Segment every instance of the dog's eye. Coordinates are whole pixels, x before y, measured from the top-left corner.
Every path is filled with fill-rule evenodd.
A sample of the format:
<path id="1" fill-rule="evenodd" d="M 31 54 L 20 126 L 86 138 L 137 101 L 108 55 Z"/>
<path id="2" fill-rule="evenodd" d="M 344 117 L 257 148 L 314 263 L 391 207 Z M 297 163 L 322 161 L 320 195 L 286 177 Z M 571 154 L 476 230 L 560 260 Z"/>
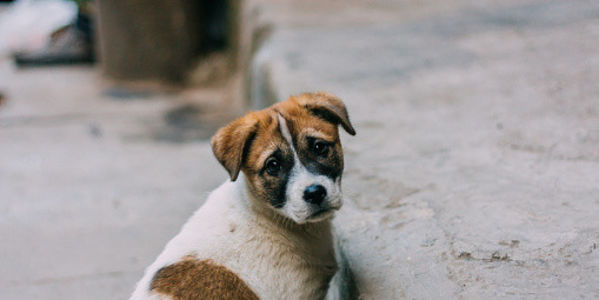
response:
<path id="1" fill-rule="evenodd" d="M 281 169 L 281 165 L 279 161 L 275 158 L 272 158 L 272 157 L 268 159 L 265 166 L 266 167 L 266 171 L 269 175 L 273 176 L 277 176 L 279 172 Z"/>
<path id="2" fill-rule="evenodd" d="M 320 156 L 324 156 L 324 155 L 328 154 L 329 146 L 328 144 L 322 141 L 315 141 L 312 147 L 314 153 Z"/>

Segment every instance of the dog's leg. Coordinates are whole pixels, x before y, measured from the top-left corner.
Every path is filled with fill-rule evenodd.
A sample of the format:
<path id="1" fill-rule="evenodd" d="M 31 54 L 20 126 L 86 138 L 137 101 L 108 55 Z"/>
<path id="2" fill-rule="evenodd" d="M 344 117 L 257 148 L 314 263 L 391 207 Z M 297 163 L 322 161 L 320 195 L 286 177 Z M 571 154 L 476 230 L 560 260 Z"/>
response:
<path id="1" fill-rule="evenodd" d="M 327 300 L 355 300 L 359 299 L 359 292 L 355 283 L 353 275 L 349 265 L 339 241 L 335 241 L 335 255 L 339 268 L 331 280 L 326 297 Z"/>

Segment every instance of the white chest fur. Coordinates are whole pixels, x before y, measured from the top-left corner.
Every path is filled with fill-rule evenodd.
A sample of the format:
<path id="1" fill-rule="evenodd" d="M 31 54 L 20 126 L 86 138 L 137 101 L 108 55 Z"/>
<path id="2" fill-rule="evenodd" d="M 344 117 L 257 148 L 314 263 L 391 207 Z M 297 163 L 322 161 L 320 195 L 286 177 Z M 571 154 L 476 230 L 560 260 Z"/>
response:
<path id="1" fill-rule="evenodd" d="M 262 299 L 321 299 L 325 297 L 329 282 L 336 270 L 336 265 L 330 223 L 326 221 L 299 226 L 263 207 L 248 195 L 244 178 L 242 176 L 235 182 L 226 182 L 212 193 L 205 204 L 189 219 L 179 234 L 172 239 L 154 263 L 146 269 L 146 273 L 139 283 L 131 299 L 144 299 L 153 298 L 148 293 L 151 279 L 155 272 L 163 267 L 176 262 L 186 255 L 193 254 L 199 259 L 210 259 L 237 274 Z"/>

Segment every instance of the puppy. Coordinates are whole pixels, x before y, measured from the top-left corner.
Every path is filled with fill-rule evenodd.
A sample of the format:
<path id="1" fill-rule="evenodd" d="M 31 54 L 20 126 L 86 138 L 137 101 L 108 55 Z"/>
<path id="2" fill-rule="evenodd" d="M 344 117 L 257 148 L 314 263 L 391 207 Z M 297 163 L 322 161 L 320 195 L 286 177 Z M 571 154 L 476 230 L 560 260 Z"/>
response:
<path id="1" fill-rule="evenodd" d="M 212 148 L 215 156 L 230 175 L 230 179 L 210 194 L 206 202 L 186 223 L 179 234 L 170 241 L 154 263 L 147 268 L 130 299 L 324 299 L 330 280 L 337 270 L 330 221 L 334 214 L 342 205 L 341 181 L 344 164 L 338 129 L 339 124 L 352 136 L 355 132 L 343 102 L 333 95 L 320 92 L 299 95 L 260 111 L 252 112 L 220 129 L 212 139 Z"/>

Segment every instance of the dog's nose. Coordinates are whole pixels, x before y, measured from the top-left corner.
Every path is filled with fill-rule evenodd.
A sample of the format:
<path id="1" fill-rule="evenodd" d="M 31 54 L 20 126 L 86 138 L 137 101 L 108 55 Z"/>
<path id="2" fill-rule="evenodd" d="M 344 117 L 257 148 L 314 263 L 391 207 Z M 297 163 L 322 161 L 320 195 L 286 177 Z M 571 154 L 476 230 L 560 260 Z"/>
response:
<path id="1" fill-rule="evenodd" d="M 324 199 L 326 196 L 326 190 L 322 185 L 316 184 L 314 184 L 309 186 L 304 190 L 303 197 L 306 202 L 317 205 L 321 204 Z"/>

